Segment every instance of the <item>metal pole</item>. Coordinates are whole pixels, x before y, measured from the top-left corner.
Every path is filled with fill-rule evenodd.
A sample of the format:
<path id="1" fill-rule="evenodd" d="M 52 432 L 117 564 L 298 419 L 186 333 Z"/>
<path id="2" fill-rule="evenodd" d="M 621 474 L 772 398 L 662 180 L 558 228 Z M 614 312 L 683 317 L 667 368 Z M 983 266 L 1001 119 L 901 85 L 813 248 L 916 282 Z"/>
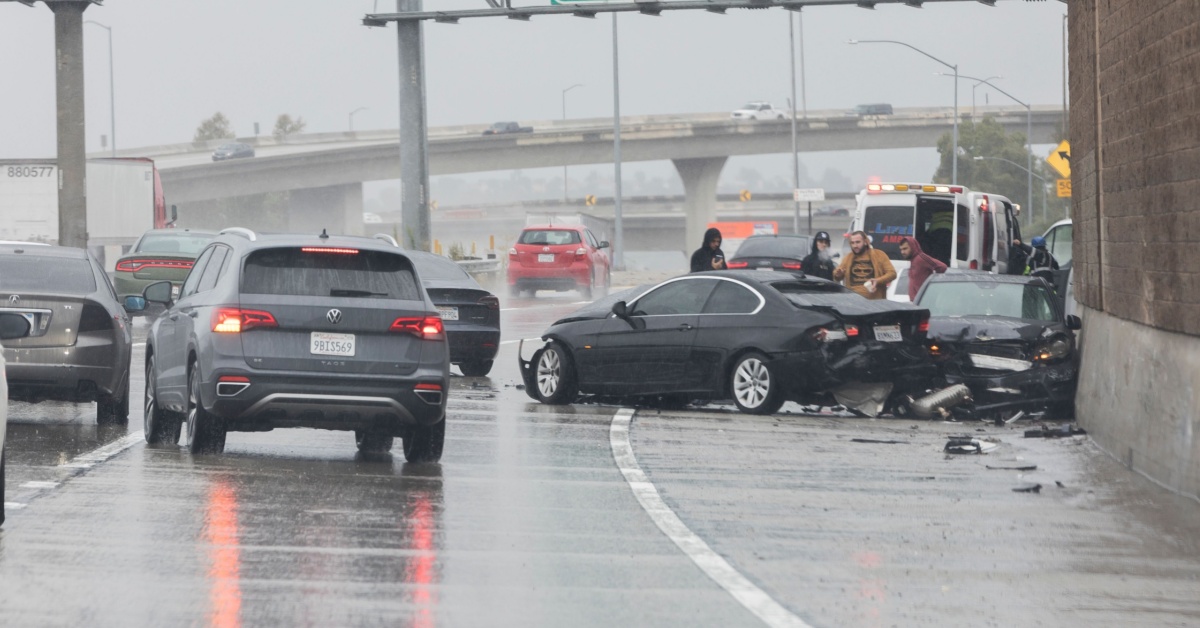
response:
<path id="1" fill-rule="evenodd" d="M 959 113 L 958 112 L 958 74 L 957 63 L 953 67 L 955 77 L 954 86 L 954 111 L 953 134 L 952 159 L 952 185 L 957 185 L 959 133 L 958 124 Z"/>
<path id="2" fill-rule="evenodd" d="M 1062 25 L 1062 62 L 1063 66 L 1062 79 L 1063 103 L 1063 133 L 1064 137 L 1069 137 L 1068 100 L 1067 101 L 1068 79 L 1068 64 L 1067 55 L 1068 33 L 1068 15 L 1064 13 Z"/>
<path id="3" fill-rule="evenodd" d="M 799 188 L 797 143 L 796 88 L 796 73 L 795 28 L 791 13 L 785 12 L 788 16 L 789 28 L 790 58 L 791 97 L 789 101 L 791 124 L 791 142 L 793 169 L 793 190 L 794 206 L 793 233 L 799 233 L 799 225 L 800 203 L 799 199 L 795 197 L 795 191 Z"/>
<path id="4" fill-rule="evenodd" d="M 1027 170 L 1028 174 L 1027 181 L 1027 201 L 1031 207 L 1033 202 L 1032 193 L 1032 158 L 1031 115 L 1031 106 L 1027 104 Z M 1043 206 L 1043 220 L 1046 220 L 1046 211 L 1044 203 Z"/>
<path id="5" fill-rule="evenodd" d="M 110 84 L 110 128 L 111 150 L 111 156 L 116 157 L 115 116 L 115 100 L 114 77 L 113 54 L 113 44 L 112 29 L 104 24 L 92 20 L 88 20 L 84 23 L 92 24 L 103 28 L 107 31 L 108 39 L 109 64 Z"/>
<path id="6" fill-rule="evenodd" d="M 47 5 L 54 13 L 55 44 L 56 50 L 57 162 L 59 179 L 58 192 L 58 245 L 70 247 L 86 248 L 88 239 L 86 203 L 86 145 L 83 34 L 83 12 L 91 4 L 74 2 L 54 2 Z"/>
<path id="7" fill-rule="evenodd" d="M 367 107 L 359 107 L 349 113 L 349 131 L 354 131 L 353 124 L 353 116 L 357 113 L 363 110 L 367 110 Z"/>
<path id="8" fill-rule="evenodd" d="M 806 78 L 804 56 L 803 19 L 803 13 L 797 10 L 797 19 L 799 23 L 800 59 L 801 71 L 800 69 L 801 91 L 801 99 L 803 115 L 804 120 L 807 121 L 806 86 Z M 794 97 L 794 89 L 793 91 L 793 99 Z"/>
<path id="9" fill-rule="evenodd" d="M 615 11 L 612 15 L 613 37 L 612 45 L 613 53 L 614 138 L 614 206 L 615 228 L 613 249 L 614 257 L 613 262 L 615 270 L 624 270 L 623 249 L 622 188 L 620 134 L 621 129 L 620 108 L 619 73 L 618 23 Z"/>
<path id="10" fill-rule="evenodd" d="M 567 88 L 566 88 L 561 91 L 562 99 L 562 120 L 565 122 L 567 118 L 566 113 L 566 104 L 565 97 L 568 92 L 577 87 L 582 87 L 582 84 L 575 84 Z M 563 170 L 563 199 L 565 204 L 568 199 L 568 166 L 564 161 Z"/>
<path id="11" fill-rule="evenodd" d="M 429 176 L 422 22 L 414 21 L 398 21 L 398 37 L 400 92 L 400 119 L 399 140 L 401 175 L 401 219 L 404 232 L 401 239 L 405 247 L 429 251 L 432 241 L 428 200 Z M 397 0 L 397 13 L 422 11 L 422 0 Z"/>

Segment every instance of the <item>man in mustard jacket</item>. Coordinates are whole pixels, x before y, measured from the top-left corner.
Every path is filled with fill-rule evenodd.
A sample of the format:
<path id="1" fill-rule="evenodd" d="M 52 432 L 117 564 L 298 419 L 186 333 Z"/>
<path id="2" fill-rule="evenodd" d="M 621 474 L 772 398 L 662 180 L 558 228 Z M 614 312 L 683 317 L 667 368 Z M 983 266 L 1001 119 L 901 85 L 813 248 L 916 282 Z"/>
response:
<path id="1" fill-rule="evenodd" d="M 886 253 L 872 247 L 866 233 L 860 230 L 852 233 L 850 237 L 851 254 L 845 257 L 833 273 L 834 280 L 843 281 L 845 286 L 869 299 L 886 299 L 888 285 L 897 278 L 897 274 Z"/>

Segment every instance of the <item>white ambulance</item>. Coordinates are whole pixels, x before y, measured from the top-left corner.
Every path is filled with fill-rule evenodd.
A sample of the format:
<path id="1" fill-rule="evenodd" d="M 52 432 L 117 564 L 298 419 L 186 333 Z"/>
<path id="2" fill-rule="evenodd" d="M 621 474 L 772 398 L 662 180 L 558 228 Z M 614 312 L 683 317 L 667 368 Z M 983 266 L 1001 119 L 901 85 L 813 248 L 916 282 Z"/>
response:
<path id="1" fill-rule="evenodd" d="M 888 286 L 888 297 L 907 302 L 907 269 L 910 263 L 900 255 L 899 246 L 904 236 L 913 236 L 925 252 L 953 268 L 980 270 L 1001 274 L 1006 273 L 1009 248 L 1014 238 L 1020 238 L 1018 219 L 1020 208 L 1006 197 L 996 194 L 973 191 L 959 185 L 899 183 L 871 183 L 856 195 L 857 204 L 850 231 L 863 230 L 871 239 L 872 246 L 888 254 L 900 278 Z"/>

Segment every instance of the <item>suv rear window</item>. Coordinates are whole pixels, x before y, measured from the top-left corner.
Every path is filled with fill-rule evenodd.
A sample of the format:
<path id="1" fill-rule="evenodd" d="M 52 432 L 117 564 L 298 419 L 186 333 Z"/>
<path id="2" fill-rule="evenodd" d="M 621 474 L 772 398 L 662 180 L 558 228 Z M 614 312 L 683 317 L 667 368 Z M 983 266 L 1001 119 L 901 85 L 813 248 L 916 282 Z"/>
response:
<path id="1" fill-rule="evenodd" d="M 519 240 L 519 244 L 540 245 L 555 245 L 578 244 L 581 242 L 580 237 L 578 232 L 573 230 L 527 230 L 522 233 Z"/>
<path id="2" fill-rule="evenodd" d="M 90 294 L 97 289 L 92 268 L 87 260 L 26 255 L 0 255 L 0 288 L 7 292 L 58 293 L 76 295 Z"/>
<path id="3" fill-rule="evenodd" d="M 247 258 L 242 276 L 242 293 L 325 297 L 333 296 L 390 299 L 419 301 L 423 299 L 421 291 L 416 282 L 409 260 L 399 255 L 384 252 L 360 250 L 353 253 L 307 252 L 298 247 L 265 249 L 253 252 Z"/>

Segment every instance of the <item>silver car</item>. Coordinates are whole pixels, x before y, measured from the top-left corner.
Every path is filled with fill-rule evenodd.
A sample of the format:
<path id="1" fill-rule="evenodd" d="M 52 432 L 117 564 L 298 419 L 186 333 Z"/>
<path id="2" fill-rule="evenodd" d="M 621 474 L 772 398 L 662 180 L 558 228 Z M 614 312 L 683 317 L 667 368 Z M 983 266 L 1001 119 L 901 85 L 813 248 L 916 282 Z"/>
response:
<path id="1" fill-rule="evenodd" d="M 46 400 L 97 403 L 97 421 L 101 423 L 124 423 L 129 411 L 129 373 L 132 339 L 127 312 L 119 302 L 112 284 L 98 262 L 82 249 L 53 246 L 34 246 L 22 244 L 0 244 L 0 313 L 20 314 L 31 326 L 28 336 L 7 341 L 3 351 L 8 370 L 8 394 L 11 399 L 37 403 Z"/>

